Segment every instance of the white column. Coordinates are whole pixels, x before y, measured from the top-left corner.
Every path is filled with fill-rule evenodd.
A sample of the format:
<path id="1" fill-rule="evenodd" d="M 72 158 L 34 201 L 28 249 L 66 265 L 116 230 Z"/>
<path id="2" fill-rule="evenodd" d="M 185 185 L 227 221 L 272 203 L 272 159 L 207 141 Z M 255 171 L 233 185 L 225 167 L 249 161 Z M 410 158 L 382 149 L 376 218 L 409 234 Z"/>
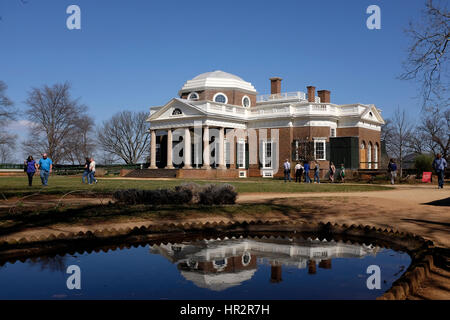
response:
<path id="1" fill-rule="evenodd" d="M 225 131 L 223 127 L 222 126 L 219 130 L 219 150 L 216 151 L 219 152 L 219 159 L 218 161 L 219 169 L 226 169 L 226 167 L 224 155 L 224 151 L 225 147 L 224 142 L 224 131 Z"/>
<path id="2" fill-rule="evenodd" d="M 208 128 L 207 126 L 203 128 L 203 169 L 211 169 L 210 164 L 210 156 L 209 137 L 209 126 Z"/>
<path id="3" fill-rule="evenodd" d="M 151 130 L 151 150 L 150 169 L 157 169 L 156 162 L 156 130 Z"/>
<path id="4" fill-rule="evenodd" d="M 191 163 L 192 165 L 191 158 L 191 137 L 189 127 L 185 128 L 184 139 L 184 169 L 192 169 Z"/>
<path id="5" fill-rule="evenodd" d="M 173 154 L 172 141 L 172 129 L 168 129 L 167 144 L 167 164 L 165 168 L 166 169 L 173 169 L 172 152 Z"/>

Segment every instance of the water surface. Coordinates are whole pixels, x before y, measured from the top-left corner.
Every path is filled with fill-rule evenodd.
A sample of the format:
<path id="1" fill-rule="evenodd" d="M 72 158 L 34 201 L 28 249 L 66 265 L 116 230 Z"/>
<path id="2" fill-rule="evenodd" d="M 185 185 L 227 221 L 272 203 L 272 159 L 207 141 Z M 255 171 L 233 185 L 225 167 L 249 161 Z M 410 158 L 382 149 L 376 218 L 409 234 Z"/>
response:
<path id="1" fill-rule="evenodd" d="M 220 239 L 150 245 L 120 249 L 79 254 L 28 259 L 24 262 L 6 263 L 0 267 L 0 299 L 256 299 L 374 299 L 383 294 L 408 267 L 411 260 L 408 254 L 374 246 L 322 240 L 282 238 L 242 238 Z M 369 290 L 365 284 L 369 275 L 366 271 L 369 265 L 378 265 L 381 269 L 381 290 Z M 69 265 L 78 265 L 81 270 L 81 290 L 69 290 L 65 283 L 70 275 L 65 272 Z"/>

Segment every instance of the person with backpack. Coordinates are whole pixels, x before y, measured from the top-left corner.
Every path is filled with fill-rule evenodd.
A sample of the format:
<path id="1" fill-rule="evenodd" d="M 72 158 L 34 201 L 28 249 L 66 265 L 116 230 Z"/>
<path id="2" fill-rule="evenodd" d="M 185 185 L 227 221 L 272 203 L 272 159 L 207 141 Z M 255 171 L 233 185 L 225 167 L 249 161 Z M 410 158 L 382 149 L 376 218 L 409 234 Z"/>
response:
<path id="1" fill-rule="evenodd" d="M 442 156 L 439 152 L 433 162 L 433 168 L 435 171 L 438 177 L 438 189 L 443 189 L 444 184 L 444 180 L 445 170 L 447 167 L 447 162 Z"/>
<path id="2" fill-rule="evenodd" d="M 393 185 L 395 184 L 395 180 L 397 176 L 397 166 L 394 160 L 395 159 L 390 159 L 388 166 L 388 172 L 390 173 L 391 183 Z"/>
<path id="3" fill-rule="evenodd" d="M 37 163 L 36 163 L 31 155 L 30 155 L 25 162 L 26 174 L 27 172 L 29 186 L 31 187 L 32 185 L 33 177 L 38 167 Z"/>

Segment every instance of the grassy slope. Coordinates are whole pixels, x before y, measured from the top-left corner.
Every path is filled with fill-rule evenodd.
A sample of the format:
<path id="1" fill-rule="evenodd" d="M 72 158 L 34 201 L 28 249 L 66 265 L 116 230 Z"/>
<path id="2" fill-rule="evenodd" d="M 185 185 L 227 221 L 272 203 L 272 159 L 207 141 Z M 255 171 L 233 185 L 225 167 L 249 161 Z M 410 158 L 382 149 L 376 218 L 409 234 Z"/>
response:
<path id="1" fill-rule="evenodd" d="M 42 188 L 39 177 L 35 177 L 33 187 L 27 187 L 27 177 L 0 177 L 0 199 L 4 197 L 8 198 L 14 196 L 23 196 L 36 193 L 55 194 L 65 194 L 70 192 L 79 193 L 87 192 L 104 193 L 111 193 L 119 189 L 127 189 L 131 188 L 142 189 L 172 188 L 188 181 L 179 179 L 167 180 L 119 180 L 99 179 L 99 183 L 95 185 L 81 184 L 81 177 L 74 177 L 52 176 L 49 180 L 49 187 Z M 285 183 L 281 180 L 263 179 L 248 179 L 240 181 L 232 181 L 226 182 L 235 186 L 239 193 L 252 192 L 346 192 L 386 190 L 391 188 L 389 187 L 376 185 L 334 184 L 322 183 L 324 184 L 307 184 Z M 201 184 L 208 183 L 221 183 L 217 181 L 197 181 L 189 180 Z"/>

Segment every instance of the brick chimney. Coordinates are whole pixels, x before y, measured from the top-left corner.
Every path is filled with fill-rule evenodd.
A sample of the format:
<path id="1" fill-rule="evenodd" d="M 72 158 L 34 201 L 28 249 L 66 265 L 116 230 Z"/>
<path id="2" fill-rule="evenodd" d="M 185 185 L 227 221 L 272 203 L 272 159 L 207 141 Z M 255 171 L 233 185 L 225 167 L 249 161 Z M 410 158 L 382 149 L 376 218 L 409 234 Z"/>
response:
<path id="1" fill-rule="evenodd" d="M 281 84 L 282 78 L 276 77 L 272 77 L 274 78 L 270 78 L 271 84 L 271 94 L 280 94 L 281 92 Z"/>
<path id="2" fill-rule="evenodd" d="M 308 101 L 311 102 L 315 102 L 315 89 L 317 89 L 313 86 L 309 86 L 307 87 Z"/>
<path id="3" fill-rule="evenodd" d="M 322 103 L 330 103 L 330 91 L 326 90 L 320 90 L 319 92 L 318 90 L 318 95 L 320 98 Z"/>

